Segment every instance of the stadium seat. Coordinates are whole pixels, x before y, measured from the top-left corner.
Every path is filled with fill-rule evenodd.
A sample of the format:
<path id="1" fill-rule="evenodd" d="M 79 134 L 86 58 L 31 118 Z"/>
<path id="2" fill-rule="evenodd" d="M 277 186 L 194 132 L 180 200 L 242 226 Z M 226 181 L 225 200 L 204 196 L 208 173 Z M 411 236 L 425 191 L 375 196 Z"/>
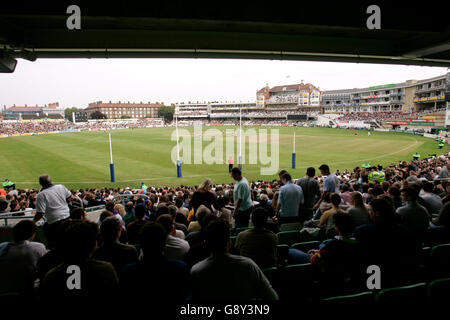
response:
<path id="1" fill-rule="evenodd" d="M 450 278 L 444 278 L 442 279 L 438 279 L 433 281 L 428 284 L 427 289 L 427 295 L 430 299 L 430 301 L 437 302 L 446 302 L 449 300 L 450 296 Z M 447 308 L 446 304 L 444 308 Z M 437 305 L 439 304 L 434 304 Z"/>
<path id="2" fill-rule="evenodd" d="M 281 300 L 293 300 L 297 301 L 302 300 L 311 300 L 315 295 L 313 277 L 313 271 L 312 266 L 309 262 L 308 264 L 302 264 L 290 265 L 280 269 L 280 277 L 279 292 Z"/>
<path id="3" fill-rule="evenodd" d="M 302 242 L 296 243 L 291 246 L 292 249 L 297 249 L 302 251 L 306 253 L 310 250 L 313 249 L 318 249 L 320 244 L 320 242 L 318 241 L 311 241 L 307 242 Z"/>
<path id="4" fill-rule="evenodd" d="M 443 244 L 435 246 L 431 249 L 430 260 L 430 273 L 429 275 L 431 279 L 435 279 L 442 278 L 450 276 L 450 244 Z"/>
<path id="5" fill-rule="evenodd" d="M 230 233 L 232 236 L 236 236 L 241 232 L 252 228 L 250 227 L 241 227 L 239 228 L 230 228 Z"/>
<path id="6" fill-rule="evenodd" d="M 302 226 L 302 223 L 298 222 L 299 223 L 289 223 L 281 224 L 280 227 L 280 231 L 297 231 L 301 230 Z"/>
<path id="7" fill-rule="evenodd" d="M 264 274 L 272 285 L 273 286 L 274 286 L 275 278 L 278 272 L 278 268 L 274 267 L 272 267 L 263 269 L 262 270 Z"/>
<path id="8" fill-rule="evenodd" d="M 290 246 L 295 243 L 300 242 L 300 235 L 299 231 L 284 231 L 277 233 L 278 239 L 278 243 L 281 244 L 285 244 L 289 246 Z"/>
<path id="9" fill-rule="evenodd" d="M 12 228 L 10 227 L 2 227 L 4 226 L 0 227 L 0 243 L 5 242 L 11 242 L 13 241 L 12 234 Z"/>
<path id="10" fill-rule="evenodd" d="M 278 264 L 282 265 L 286 265 L 287 264 L 287 260 L 289 249 L 289 247 L 290 246 L 282 244 L 284 245 L 277 245 L 277 256 Z"/>
<path id="11" fill-rule="evenodd" d="M 337 305 L 341 306 L 343 305 L 354 306 L 360 304 L 367 305 L 375 302 L 374 295 L 374 293 L 370 291 L 365 291 L 367 292 L 363 292 L 354 294 L 339 296 L 337 296 L 326 298 L 322 300 L 325 304 L 330 305 Z"/>
<path id="12" fill-rule="evenodd" d="M 376 299 L 377 303 L 384 304 L 407 303 L 411 303 L 413 306 L 414 302 L 418 303 L 423 302 L 426 298 L 426 283 L 420 283 L 412 285 L 391 288 L 382 290 L 376 295 Z"/>

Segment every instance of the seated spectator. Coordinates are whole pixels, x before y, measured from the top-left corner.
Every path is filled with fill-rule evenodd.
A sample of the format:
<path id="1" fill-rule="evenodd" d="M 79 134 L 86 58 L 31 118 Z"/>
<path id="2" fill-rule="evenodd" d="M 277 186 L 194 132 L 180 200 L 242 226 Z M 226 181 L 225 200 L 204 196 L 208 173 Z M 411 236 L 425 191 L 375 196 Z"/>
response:
<path id="1" fill-rule="evenodd" d="M 123 217 L 124 223 L 125 221 L 125 226 L 127 226 L 132 222 L 136 220 L 134 213 L 134 204 L 132 201 L 128 201 L 125 206 L 125 209 L 126 213 Z"/>
<path id="2" fill-rule="evenodd" d="M 187 227 L 184 224 L 176 222 L 176 219 L 178 215 L 177 212 L 177 207 L 173 205 L 171 205 L 167 208 L 169 208 L 169 213 L 170 215 L 173 219 L 173 223 L 175 227 L 176 231 L 176 236 L 182 239 L 185 239 L 185 237 L 188 233 Z"/>
<path id="3" fill-rule="evenodd" d="M 266 210 L 268 217 L 268 218 L 272 218 L 275 216 L 275 212 L 272 206 L 268 203 L 269 201 L 269 199 L 267 195 L 265 194 L 261 194 L 259 198 L 259 202 L 258 204 L 254 206 L 254 211 L 258 208 L 262 208 Z"/>
<path id="4" fill-rule="evenodd" d="M 136 221 L 131 222 L 128 226 L 127 229 L 128 242 L 132 245 L 135 245 L 139 243 L 139 233 L 143 225 L 145 225 L 147 222 L 145 218 L 147 211 L 146 207 L 143 205 L 137 205 L 135 208 L 135 215 Z"/>
<path id="5" fill-rule="evenodd" d="M 355 227 L 360 225 L 367 224 L 369 221 L 369 214 L 364 202 L 362 195 L 358 192 L 352 192 L 351 195 L 351 202 L 353 205 L 349 208 L 347 212 L 351 216 L 353 223 Z"/>
<path id="6" fill-rule="evenodd" d="M 401 193 L 398 187 L 394 186 L 391 186 L 388 190 L 388 195 L 392 198 L 394 205 L 395 209 L 397 209 L 403 205 L 401 198 Z"/>
<path id="7" fill-rule="evenodd" d="M 202 227 L 201 222 L 204 217 L 209 214 L 211 214 L 211 212 L 208 208 L 204 206 L 200 206 L 195 214 L 196 218 L 196 221 L 194 221 L 190 222 L 188 229 L 189 234 L 188 236 L 196 232 L 200 231 L 201 227 Z M 186 239 L 186 240 L 190 241 L 187 239 Z"/>
<path id="8" fill-rule="evenodd" d="M 172 302 L 183 301 L 187 296 L 189 288 L 189 275 L 187 267 L 185 263 L 179 260 L 175 260 L 167 259 L 163 253 L 166 243 L 167 233 L 165 229 L 161 224 L 154 222 L 150 222 L 143 227 L 140 234 L 140 243 L 143 250 L 143 259 L 138 263 L 126 266 L 120 274 L 120 285 L 122 294 L 135 303 L 153 303 L 157 301 Z"/>
<path id="9" fill-rule="evenodd" d="M 70 211 L 70 219 L 75 220 L 86 220 L 86 210 L 83 208 L 75 208 Z"/>
<path id="10" fill-rule="evenodd" d="M 96 249 L 93 255 L 93 258 L 98 260 L 110 262 L 115 268 L 116 272 L 120 272 L 123 267 L 128 264 L 135 263 L 138 261 L 138 254 L 136 248 L 130 245 L 123 244 L 119 242 L 121 231 L 121 225 L 119 221 L 113 217 L 108 217 L 103 222 L 100 228 L 101 235 L 103 243 L 100 247 Z"/>
<path id="11" fill-rule="evenodd" d="M 423 184 L 423 193 L 421 196 L 428 211 L 428 212 L 431 216 L 436 215 L 438 215 L 443 205 L 442 200 L 439 196 L 434 193 L 433 194 L 434 188 L 434 187 L 433 183 L 426 181 Z"/>
<path id="12" fill-rule="evenodd" d="M 432 246 L 440 244 L 450 243 L 450 203 L 446 203 L 441 209 L 438 217 L 432 219 L 431 228 L 427 230 L 425 240 L 426 246 Z"/>
<path id="13" fill-rule="evenodd" d="M 165 228 L 167 233 L 166 244 L 164 248 L 164 255 L 167 259 L 171 259 L 184 260 L 185 257 L 190 247 L 188 242 L 175 236 L 175 227 L 173 221 L 173 217 L 168 214 L 164 214 L 157 218 L 156 222 L 161 224 Z"/>
<path id="14" fill-rule="evenodd" d="M 37 277 L 40 281 L 41 285 L 44 278 L 48 271 L 49 271 L 63 262 L 63 257 L 64 245 L 63 241 L 66 230 L 73 224 L 78 222 L 80 220 L 67 220 L 62 222 L 60 226 L 56 229 L 55 236 L 55 247 L 49 251 L 43 256 L 39 260 L 37 266 Z"/>
<path id="15" fill-rule="evenodd" d="M 210 254 L 209 249 L 206 243 L 206 227 L 197 232 L 190 234 L 191 237 L 187 240 L 190 240 L 190 248 L 186 256 L 185 260 L 189 267 L 190 268 L 196 263 L 202 260 L 207 258 Z M 215 214 L 207 214 L 202 220 L 202 224 L 206 226 L 211 222 L 217 220 L 218 218 Z"/>
<path id="16" fill-rule="evenodd" d="M 0 243 L 0 294 L 11 293 L 16 293 L 25 296 L 32 296 L 34 289 L 34 281 L 36 277 L 37 264 L 39 259 L 44 256 L 47 251 L 43 243 L 33 242 L 36 232 L 36 225 L 30 220 L 22 220 L 13 227 L 13 243 L 6 242 Z"/>
<path id="17" fill-rule="evenodd" d="M 343 200 L 345 204 L 351 205 L 352 204 L 351 191 L 352 191 L 350 185 L 347 183 L 345 183 L 342 188 L 342 191 L 340 195 L 342 200 Z"/>
<path id="18" fill-rule="evenodd" d="M 183 206 L 184 201 L 182 197 L 177 197 L 175 200 L 175 205 L 177 208 L 177 214 L 180 214 L 185 217 L 185 221 L 187 222 L 187 217 L 189 213 L 189 209 Z M 177 221 L 180 222 L 182 221 Z"/>
<path id="19" fill-rule="evenodd" d="M 271 300 L 278 299 L 278 296 L 261 270 L 250 258 L 232 255 L 228 253 L 230 243 L 229 226 L 225 221 L 219 219 L 209 224 L 206 231 L 206 241 L 211 253 L 210 257 L 194 265 L 191 270 L 192 296 L 193 300 L 208 301 L 229 300 L 231 296 L 236 301 L 256 299 Z"/>
<path id="20" fill-rule="evenodd" d="M 85 302 L 94 300 L 98 302 L 107 301 L 116 298 L 118 282 L 117 275 L 112 265 L 107 262 L 92 259 L 91 256 L 97 244 L 98 230 L 98 225 L 88 221 L 81 221 L 71 224 L 65 232 L 63 239 L 63 263 L 52 269 L 45 275 L 42 285 L 43 298 L 50 301 L 60 301 Z M 67 278 L 73 275 L 72 282 Z M 79 273 L 78 281 L 76 275 L 77 269 Z M 73 286 L 68 286 L 69 281 Z M 70 268 L 75 265 L 78 268 Z"/>
<path id="21" fill-rule="evenodd" d="M 326 234 L 330 236 L 334 235 L 334 223 L 332 217 L 335 213 L 342 212 L 343 212 L 341 208 L 339 207 L 341 203 L 341 198 L 339 194 L 335 193 L 331 193 L 330 200 L 331 200 L 332 208 L 324 212 L 320 218 L 319 227 L 324 227 L 325 229 Z"/>
<path id="22" fill-rule="evenodd" d="M 345 213 L 335 213 L 333 217 L 336 234 L 335 238 L 327 242 L 325 245 L 321 246 L 320 250 L 311 257 L 311 261 L 313 265 L 319 272 L 319 283 L 322 293 L 328 295 L 333 295 L 355 286 L 360 279 L 361 271 L 361 264 L 356 253 L 358 250 L 358 244 L 352 236 L 354 227 L 353 220 L 351 216 Z"/>
<path id="23" fill-rule="evenodd" d="M 260 207 L 255 209 L 254 209 L 251 217 L 253 225 L 253 228 L 240 232 L 237 237 L 235 246 L 241 256 L 245 256 L 250 258 L 261 268 L 266 268 L 275 266 L 277 261 L 277 246 L 278 242 L 277 235 L 266 229 L 268 214 L 264 208 Z"/>
<path id="24" fill-rule="evenodd" d="M 370 202 L 369 212 L 372 223 L 360 226 L 354 232 L 355 239 L 361 244 L 361 250 L 360 254 L 364 260 L 366 266 L 371 265 L 378 265 L 383 271 L 383 280 L 384 286 L 394 285 L 412 273 L 417 265 L 417 257 L 420 247 L 420 242 L 415 238 L 413 233 L 404 226 L 396 223 L 394 208 L 386 199 L 375 199 Z"/>
<path id="25" fill-rule="evenodd" d="M 400 219 L 400 223 L 406 227 L 415 234 L 420 236 L 422 234 L 428 229 L 430 221 L 430 217 L 426 208 L 422 206 L 417 202 L 418 198 L 418 192 L 414 189 L 410 187 L 406 187 L 401 190 L 401 196 L 404 203 L 404 206 L 398 208 L 396 211 Z"/>

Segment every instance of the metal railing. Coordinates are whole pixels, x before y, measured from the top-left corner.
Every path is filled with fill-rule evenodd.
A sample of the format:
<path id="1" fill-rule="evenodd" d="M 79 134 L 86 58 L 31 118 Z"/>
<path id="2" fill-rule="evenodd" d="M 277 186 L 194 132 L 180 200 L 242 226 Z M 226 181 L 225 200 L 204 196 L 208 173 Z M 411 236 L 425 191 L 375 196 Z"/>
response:
<path id="1" fill-rule="evenodd" d="M 34 209 L 32 210 L 24 210 L 5 213 L 0 214 L 0 219 L 4 221 L 3 225 L 6 226 L 8 225 L 8 220 L 33 219 L 36 210 Z M 106 205 L 101 205 L 97 206 L 89 207 L 85 208 L 87 214 L 91 212 L 103 209 Z"/>

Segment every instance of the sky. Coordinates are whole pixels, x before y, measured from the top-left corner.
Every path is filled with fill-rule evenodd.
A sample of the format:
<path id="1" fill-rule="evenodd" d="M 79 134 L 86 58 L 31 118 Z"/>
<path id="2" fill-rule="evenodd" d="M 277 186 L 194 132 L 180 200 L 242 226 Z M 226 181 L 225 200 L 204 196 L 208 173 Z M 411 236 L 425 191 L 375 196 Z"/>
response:
<path id="1" fill-rule="evenodd" d="M 447 73 L 447 68 L 392 65 L 265 60 L 173 59 L 39 59 L 34 62 L 19 59 L 15 72 L 11 74 L 0 73 L 0 107 L 18 105 L 38 106 L 58 101 L 63 108 L 71 107 L 86 108 L 90 102 L 100 101 L 107 102 L 163 102 L 167 105 L 174 103 L 204 101 L 255 101 L 257 90 L 267 85 L 271 86 L 304 82 L 313 84 L 323 90 L 358 88 L 406 81 L 410 79 L 425 79 Z"/>

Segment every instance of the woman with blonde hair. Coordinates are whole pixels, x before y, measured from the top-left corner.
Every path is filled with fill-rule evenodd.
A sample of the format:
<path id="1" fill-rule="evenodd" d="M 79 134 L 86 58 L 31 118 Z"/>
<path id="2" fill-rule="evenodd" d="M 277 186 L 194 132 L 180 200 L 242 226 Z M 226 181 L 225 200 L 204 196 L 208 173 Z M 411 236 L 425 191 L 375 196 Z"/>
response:
<path id="1" fill-rule="evenodd" d="M 190 202 L 191 206 L 194 210 L 195 213 L 199 207 L 203 205 L 213 212 L 215 211 L 213 206 L 217 207 L 216 202 L 216 198 L 215 194 L 211 192 L 212 186 L 213 188 L 213 183 L 211 179 L 207 178 L 202 182 L 194 193 L 192 197 Z"/>
<path id="2" fill-rule="evenodd" d="M 117 204 L 114 206 L 114 210 L 116 210 L 120 215 L 122 218 L 126 213 L 126 211 L 123 205 L 121 204 Z"/>
<path id="3" fill-rule="evenodd" d="M 360 192 L 352 192 L 351 194 L 352 206 L 348 209 L 348 213 L 352 218 L 355 227 L 356 226 L 367 224 L 369 221 L 369 213 L 364 203 L 364 200 Z"/>

